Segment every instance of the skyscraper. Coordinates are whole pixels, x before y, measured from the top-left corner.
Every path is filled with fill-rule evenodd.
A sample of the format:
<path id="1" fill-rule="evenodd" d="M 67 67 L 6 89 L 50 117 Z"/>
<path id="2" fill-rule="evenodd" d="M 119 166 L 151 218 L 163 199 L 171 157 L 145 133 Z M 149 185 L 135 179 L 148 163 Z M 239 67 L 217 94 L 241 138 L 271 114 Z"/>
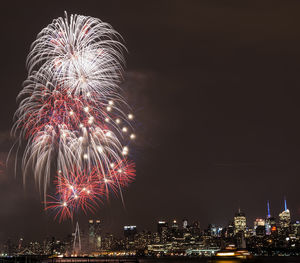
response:
<path id="1" fill-rule="evenodd" d="M 240 208 L 238 212 L 238 213 L 235 214 L 234 221 L 234 233 L 235 235 L 240 232 L 241 232 L 245 233 L 246 229 L 246 218 L 245 214 L 240 211 Z"/>
<path id="2" fill-rule="evenodd" d="M 129 240 L 132 241 L 134 240 L 134 237 L 137 233 L 137 227 L 133 225 L 129 225 L 131 226 L 124 226 L 124 237 Z"/>
<path id="3" fill-rule="evenodd" d="M 101 249 L 101 222 L 98 218 L 96 221 L 95 232 L 96 244 L 96 248 L 97 250 Z"/>
<path id="4" fill-rule="evenodd" d="M 265 221 L 265 220 L 261 218 L 257 218 L 254 222 L 254 227 L 255 235 L 258 236 L 264 236 L 266 232 Z"/>
<path id="5" fill-rule="evenodd" d="M 284 234 L 289 232 L 291 222 L 291 218 L 289 209 L 287 207 L 286 198 L 284 201 L 284 211 L 282 211 L 279 215 L 279 216 L 280 234 Z"/>
<path id="6" fill-rule="evenodd" d="M 176 219 L 174 219 L 171 226 L 172 229 L 177 230 L 178 228 L 178 223 Z"/>
<path id="7" fill-rule="evenodd" d="M 89 247 L 90 251 L 97 250 L 99 250 L 101 247 L 101 222 L 99 219 L 95 220 L 90 219 L 89 222 Z"/>
<path id="8" fill-rule="evenodd" d="M 183 229 L 187 229 L 188 225 L 188 223 L 187 219 L 183 219 L 183 221 L 182 225 Z"/>
<path id="9" fill-rule="evenodd" d="M 256 218 L 254 222 L 254 230 L 259 226 L 265 226 L 265 220 L 262 218 Z"/>
<path id="10" fill-rule="evenodd" d="M 175 218 L 172 222 L 172 224 L 170 230 L 170 234 L 172 238 L 177 237 L 179 234 L 179 228 L 178 223 L 176 219 Z"/>
<path id="11" fill-rule="evenodd" d="M 168 233 L 168 223 L 165 221 L 161 221 L 163 220 L 159 221 L 158 222 L 157 227 L 157 231 L 160 237 L 160 241 L 163 243 L 166 242 Z"/>
<path id="12" fill-rule="evenodd" d="M 270 235 L 271 233 L 271 217 L 270 208 L 269 199 L 267 202 L 267 215 L 266 219 L 265 224 L 266 235 Z"/>

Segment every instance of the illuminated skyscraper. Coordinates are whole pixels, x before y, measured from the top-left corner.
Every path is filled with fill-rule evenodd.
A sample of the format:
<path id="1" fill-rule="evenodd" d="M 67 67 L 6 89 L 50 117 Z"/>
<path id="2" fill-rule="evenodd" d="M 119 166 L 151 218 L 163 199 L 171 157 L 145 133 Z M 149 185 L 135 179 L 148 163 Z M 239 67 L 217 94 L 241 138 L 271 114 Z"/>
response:
<path id="1" fill-rule="evenodd" d="M 96 248 L 98 251 L 101 247 L 101 222 L 98 218 L 98 220 L 96 220 L 95 232 L 96 242 Z"/>
<path id="2" fill-rule="evenodd" d="M 89 220 L 89 247 L 90 251 L 97 250 L 99 250 L 101 247 L 101 222 L 99 219 L 95 220 L 91 220 L 93 219 Z"/>
<path id="3" fill-rule="evenodd" d="M 284 208 L 285 210 L 279 214 L 279 221 L 280 229 L 280 233 L 283 234 L 288 232 L 291 224 L 291 218 L 289 209 L 287 207 L 286 198 L 284 201 Z"/>
<path id="4" fill-rule="evenodd" d="M 238 212 L 238 213 L 235 214 L 234 221 L 234 233 L 235 235 L 240 232 L 241 232 L 245 233 L 246 229 L 246 219 L 245 214 L 240 211 L 240 208 Z"/>
<path id="5" fill-rule="evenodd" d="M 187 219 L 184 219 L 183 222 L 183 229 L 187 229 L 188 225 L 188 223 Z"/>
<path id="6" fill-rule="evenodd" d="M 157 227 L 157 231 L 160 237 L 161 242 L 164 243 L 166 242 L 168 233 L 168 223 L 165 221 L 161 221 L 163 220 L 159 221 L 158 222 Z"/>
<path id="7" fill-rule="evenodd" d="M 172 224 L 170 230 L 170 237 L 171 237 L 173 238 L 178 236 L 179 234 L 179 228 L 178 223 L 176 219 L 175 218 L 172 222 Z"/>
<path id="8" fill-rule="evenodd" d="M 163 234 L 161 233 L 168 228 L 168 223 L 166 221 L 162 220 L 160 220 L 159 222 L 158 220 L 157 227 L 157 231 L 159 234 Z"/>
<path id="9" fill-rule="evenodd" d="M 134 237 L 137 233 L 137 227 L 133 225 L 129 225 L 131 226 L 124 226 L 124 237 L 128 240 L 133 241 L 134 239 Z"/>
<path id="10" fill-rule="evenodd" d="M 172 223 L 171 229 L 172 228 L 173 230 L 177 230 L 178 228 L 178 224 L 176 219 L 174 219 Z"/>
<path id="11" fill-rule="evenodd" d="M 217 226 L 213 224 L 209 224 L 208 228 L 208 232 L 209 236 L 217 237 L 221 235 L 222 229 L 222 227 Z"/>
<path id="12" fill-rule="evenodd" d="M 261 218 L 256 218 L 256 220 L 254 222 L 254 230 L 259 226 L 265 226 L 265 220 Z"/>
<path id="13" fill-rule="evenodd" d="M 254 222 L 254 227 L 255 235 L 258 236 L 264 236 L 266 233 L 265 220 L 261 218 L 257 218 Z"/>
<path id="14" fill-rule="evenodd" d="M 238 213 L 235 214 L 234 221 L 234 233 L 236 241 L 237 247 L 240 248 L 245 248 L 246 246 L 245 240 L 246 226 L 246 218 L 245 214 L 240 211 L 240 208 L 238 212 Z"/>
<path id="15" fill-rule="evenodd" d="M 270 208 L 269 201 L 267 201 L 267 215 L 266 219 L 265 224 L 266 235 L 270 235 L 271 233 L 271 219 Z"/>
<path id="16" fill-rule="evenodd" d="M 225 231 L 224 236 L 227 238 L 231 237 L 230 238 L 234 236 L 234 223 L 232 222 L 230 222 Z"/>

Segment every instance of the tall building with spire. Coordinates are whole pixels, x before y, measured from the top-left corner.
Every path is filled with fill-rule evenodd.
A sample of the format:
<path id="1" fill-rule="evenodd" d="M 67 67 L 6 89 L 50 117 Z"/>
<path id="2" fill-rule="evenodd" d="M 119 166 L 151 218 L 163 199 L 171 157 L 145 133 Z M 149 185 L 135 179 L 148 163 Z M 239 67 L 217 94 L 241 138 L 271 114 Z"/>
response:
<path id="1" fill-rule="evenodd" d="M 238 213 L 235 214 L 234 221 L 234 233 L 235 235 L 240 232 L 241 232 L 245 233 L 246 229 L 246 217 L 244 213 L 242 213 L 240 209 L 239 209 Z"/>
<path id="2" fill-rule="evenodd" d="M 271 215 L 270 208 L 270 203 L 268 199 L 267 204 L 267 209 L 266 224 L 265 223 L 266 231 L 266 235 L 274 235 L 276 236 L 278 231 L 277 228 L 276 219 L 275 217 Z"/>
<path id="3" fill-rule="evenodd" d="M 270 208 L 269 199 L 267 202 L 267 215 L 265 223 L 266 233 L 266 235 L 270 235 L 271 233 L 271 217 Z"/>
<path id="4" fill-rule="evenodd" d="M 287 207 L 287 203 L 285 198 L 284 201 L 284 211 L 283 211 L 279 214 L 279 218 L 280 232 L 282 234 L 288 233 L 290 228 L 291 222 L 291 218 L 289 209 Z"/>
<path id="5" fill-rule="evenodd" d="M 269 199 L 267 202 L 267 218 L 270 218 L 271 217 L 270 208 Z"/>

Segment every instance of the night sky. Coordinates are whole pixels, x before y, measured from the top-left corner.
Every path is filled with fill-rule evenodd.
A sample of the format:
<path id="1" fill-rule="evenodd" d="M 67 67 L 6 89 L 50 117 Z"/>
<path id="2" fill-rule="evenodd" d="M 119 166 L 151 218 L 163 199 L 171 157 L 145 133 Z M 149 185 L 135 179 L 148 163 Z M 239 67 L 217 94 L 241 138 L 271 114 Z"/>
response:
<path id="1" fill-rule="evenodd" d="M 119 198 L 113 196 L 109 202 L 105 201 L 95 215 L 79 215 L 79 221 L 83 228 L 89 218 L 99 218 L 103 220 L 104 232 L 121 233 L 123 224 L 136 224 L 139 230 L 155 230 L 155 223 L 158 219 L 199 220 L 203 229 L 210 223 L 225 225 L 231 220 L 239 207 L 246 213 L 248 225 L 253 226 L 253 218 L 266 216 L 266 202 L 270 199 L 271 213 L 276 216 L 283 210 L 283 197 L 287 196 L 287 202 L 293 220 L 300 219 L 299 189 L 300 183 L 300 95 L 300 1 L 279 1 L 182 1 L 74 1 L 6 1 L 7 7 L 1 8 L 1 91 L 0 158 L 4 163 L 13 142 L 9 135 L 14 113 L 17 107 L 16 98 L 26 77 L 25 61 L 30 45 L 40 30 L 64 12 L 93 16 L 111 24 L 123 37 L 128 49 L 125 81 L 122 85 L 127 98 L 135 113 L 137 122 L 136 129 L 137 139 L 131 157 L 136 161 L 137 171 L 136 181 L 123 191 L 125 208 Z M 74 223 L 68 221 L 62 224 L 53 221 L 53 216 L 43 211 L 42 197 L 31 180 L 24 189 L 20 171 L 15 178 L 12 163 L 0 174 L 0 241 L 10 238 L 40 239 L 52 235 L 62 237 L 72 232 Z"/>

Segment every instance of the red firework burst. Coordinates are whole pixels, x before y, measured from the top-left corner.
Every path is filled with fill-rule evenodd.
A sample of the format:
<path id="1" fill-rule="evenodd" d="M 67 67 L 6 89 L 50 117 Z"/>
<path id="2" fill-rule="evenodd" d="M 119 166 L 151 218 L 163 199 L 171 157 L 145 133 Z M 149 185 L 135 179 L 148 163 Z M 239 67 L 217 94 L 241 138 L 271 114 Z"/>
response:
<path id="1" fill-rule="evenodd" d="M 46 202 L 46 210 L 55 210 L 56 212 L 55 219 L 59 219 L 60 222 L 65 219 L 69 218 L 73 219 L 73 214 L 80 209 L 85 213 L 89 212 L 95 212 L 96 207 L 101 203 L 104 196 L 108 197 L 110 192 L 117 194 L 121 191 L 121 187 L 127 186 L 135 177 L 135 167 L 134 163 L 124 160 L 112 166 L 111 170 L 109 170 L 107 174 L 103 174 L 98 170 L 96 166 L 90 171 L 86 169 L 83 171 L 79 171 L 76 167 L 74 171 L 63 175 L 60 170 L 54 181 L 56 188 L 55 196 L 49 195 L 49 201 Z"/>

